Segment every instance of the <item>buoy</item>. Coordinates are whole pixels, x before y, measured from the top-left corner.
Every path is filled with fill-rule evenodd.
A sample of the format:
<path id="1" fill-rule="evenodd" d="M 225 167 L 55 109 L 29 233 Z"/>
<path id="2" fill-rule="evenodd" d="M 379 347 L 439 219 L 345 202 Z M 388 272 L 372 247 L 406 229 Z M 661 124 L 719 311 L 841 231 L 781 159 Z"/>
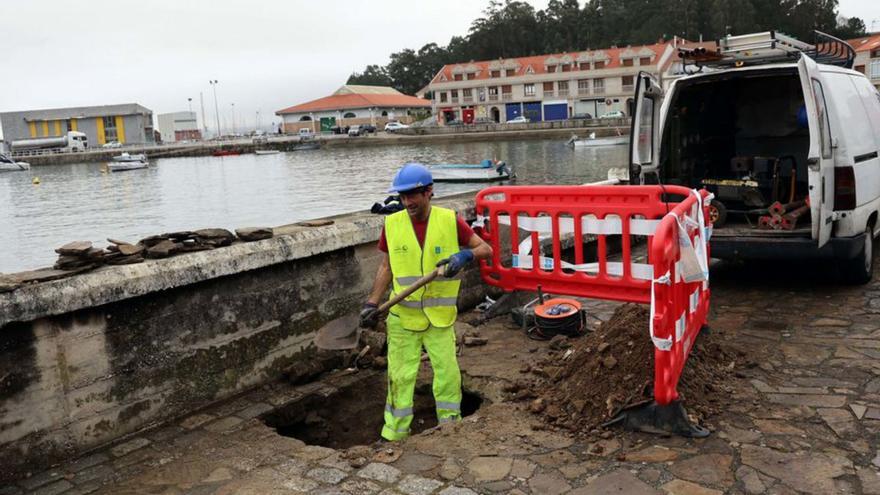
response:
<path id="1" fill-rule="evenodd" d="M 32 179 L 32 183 L 35 185 L 39 185 L 40 183 L 40 179 L 39 177 L 35 177 Z"/>

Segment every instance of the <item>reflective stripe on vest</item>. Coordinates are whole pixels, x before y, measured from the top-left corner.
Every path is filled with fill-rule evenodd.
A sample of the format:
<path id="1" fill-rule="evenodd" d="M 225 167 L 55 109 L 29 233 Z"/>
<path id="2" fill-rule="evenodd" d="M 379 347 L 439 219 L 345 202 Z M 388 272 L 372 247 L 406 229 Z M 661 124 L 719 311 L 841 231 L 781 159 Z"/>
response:
<path id="1" fill-rule="evenodd" d="M 456 215 L 454 211 L 432 205 L 424 240 L 424 250 L 418 243 L 408 212 L 404 210 L 387 216 L 385 222 L 385 232 L 392 274 L 393 294 L 399 292 L 436 268 L 437 262 L 446 258 L 459 251 Z M 400 303 L 392 307 L 390 312 L 398 316 L 404 329 L 418 331 L 427 329 L 431 325 L 438 327 L 452 326 L 457 315 L 457 299 L 460 280 L 437 278 L 425 287 L 417 290 Z"/>

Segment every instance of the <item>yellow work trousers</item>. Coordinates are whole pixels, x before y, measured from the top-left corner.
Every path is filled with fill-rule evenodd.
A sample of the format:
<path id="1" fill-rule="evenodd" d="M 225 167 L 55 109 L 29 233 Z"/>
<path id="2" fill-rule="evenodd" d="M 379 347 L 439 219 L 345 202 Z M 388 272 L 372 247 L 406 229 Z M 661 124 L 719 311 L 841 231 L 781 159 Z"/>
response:
<path id="1" fill-rule="evenodd" d="M 399 318 L 390 313 L 387 320 L 388 364 L 388 377 L 386 405 L 384 415 L 384 425 L 381 434 L 383 438 L 393 441 L 404 439 L 409 435 L 413 416 L 413 396 L 420 365 L 422 347 L 427 351 L 433 370 L 433 394 L 435 399 L 438 422 L 442 423 L 461 420 L 461 376 L 456 356 L 455 327 L 430 327 L 423 331 L 410 331 L 403 328 Z"/>

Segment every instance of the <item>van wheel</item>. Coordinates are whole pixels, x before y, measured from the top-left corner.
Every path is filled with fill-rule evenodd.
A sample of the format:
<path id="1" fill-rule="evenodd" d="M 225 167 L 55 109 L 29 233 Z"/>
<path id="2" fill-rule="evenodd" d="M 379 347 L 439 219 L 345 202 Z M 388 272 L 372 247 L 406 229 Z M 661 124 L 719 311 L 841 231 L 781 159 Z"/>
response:
<path id="1" fill-rule="evenodd" d="M 873 229 L 870 225 L 866 227 L 864 244 L 858 255 L 852 259 L 843 261 L 840 267 L 842 275 L 847 282 L 853 284 L 866 284 L 872 279 L 873 269 Z"/>

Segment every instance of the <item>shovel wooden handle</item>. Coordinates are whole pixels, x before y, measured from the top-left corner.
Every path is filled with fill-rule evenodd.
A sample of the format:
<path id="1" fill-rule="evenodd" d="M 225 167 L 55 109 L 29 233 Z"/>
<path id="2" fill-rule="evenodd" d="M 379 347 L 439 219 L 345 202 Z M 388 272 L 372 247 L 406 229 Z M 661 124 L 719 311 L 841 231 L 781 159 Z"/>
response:
<path id="1" fill-rule="evenodd" d="M 420 278 L 418 280 L 377 308 L 378 313 L 382 313 L 386 311 L 391 307 L 397 304 L 416 291 L 431 282 L 444 272 L 445 266 L 444 264 L 443 266 L 436 268 L 431 272 Z"/>

